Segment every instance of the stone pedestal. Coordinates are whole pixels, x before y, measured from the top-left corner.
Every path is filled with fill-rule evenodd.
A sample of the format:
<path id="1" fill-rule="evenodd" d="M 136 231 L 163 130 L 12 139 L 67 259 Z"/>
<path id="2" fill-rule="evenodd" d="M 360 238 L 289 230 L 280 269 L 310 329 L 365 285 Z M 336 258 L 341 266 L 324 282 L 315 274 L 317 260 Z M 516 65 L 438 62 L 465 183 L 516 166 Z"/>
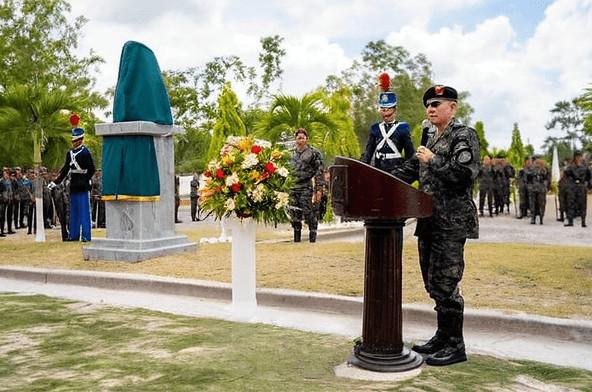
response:
<path id="1" fill-rule="evenodd" d="M 255 251 L 256 229 L 256 223 L 251 219 L 241 219 L 233 218 L 230 225 L 232 233 L 232 302 L 235 307 L 239 309 L 253 309 L 257 306 L 256 293 L 256 256 Z"/>
<path id="2" fill-rule="evenodd" d="M 160 200 L 139 202 L 125 201 L 106 201 L 106 238 L 93 238 L 91 246 L 83 247 L 83 256 L 85 260 L 109 260 L 133 262 L 184 251 L 195 251 L 197 245 L 189 241 L 186 236 L 175 234 L 174 217 L 174 175 L 174 147 L 172 134 L 177 133 L 182 133 L 184 129 L 174 126 L 167 126 L 145 121 L 135 121 L 106 124 L 97 124 L 96 129 L 96 134 L 103 137 L 129 135 L 152 135 L 156 152 L 160 182 Z"/>

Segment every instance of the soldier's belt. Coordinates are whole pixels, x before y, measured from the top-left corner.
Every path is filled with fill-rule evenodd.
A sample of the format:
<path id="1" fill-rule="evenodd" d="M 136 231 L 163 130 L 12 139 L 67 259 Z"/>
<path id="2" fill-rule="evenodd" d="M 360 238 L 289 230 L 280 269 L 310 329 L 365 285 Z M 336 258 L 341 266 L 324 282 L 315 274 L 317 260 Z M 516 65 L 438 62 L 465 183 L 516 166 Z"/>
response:
<path id="1" fill-rule="evenodd" d="M 85 174 L 87 173 L 87 169 L 72 169 L 71 168 L 70 173 L 75 174 Z"/>
<path id="2" fill-rule="evenodd" d="M 381 153 L 377 152 L 376 154 L 376 158 L 381 159 L 392 159 L 401 158 L 401 155 L 396 153 Z"/>

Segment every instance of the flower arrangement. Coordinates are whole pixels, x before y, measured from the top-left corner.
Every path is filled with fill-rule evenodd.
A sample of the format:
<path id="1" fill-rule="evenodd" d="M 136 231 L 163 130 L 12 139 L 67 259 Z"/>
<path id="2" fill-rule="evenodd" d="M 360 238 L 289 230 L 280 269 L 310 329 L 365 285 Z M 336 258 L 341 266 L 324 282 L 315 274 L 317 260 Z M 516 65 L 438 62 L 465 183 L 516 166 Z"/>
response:
<path id="1" fill-rule="evenodd" d="M 229 136 L 226 143 L 221 149 L 219 158 L 211 161 L 204 172 L 198 191 L 200 207 L 206 211 L 212 211 L 218 219 L 234 215 L 240 218 L 250 217 L 258 222 L 273 223 L 283 223 L 289 220 L 287 209 L 289 202 L 289 193 L 292 183 L 292 177 L 288 168 L 289 152 L 273 146 L 269 141 L 257 140 L 250 136 Z"/>

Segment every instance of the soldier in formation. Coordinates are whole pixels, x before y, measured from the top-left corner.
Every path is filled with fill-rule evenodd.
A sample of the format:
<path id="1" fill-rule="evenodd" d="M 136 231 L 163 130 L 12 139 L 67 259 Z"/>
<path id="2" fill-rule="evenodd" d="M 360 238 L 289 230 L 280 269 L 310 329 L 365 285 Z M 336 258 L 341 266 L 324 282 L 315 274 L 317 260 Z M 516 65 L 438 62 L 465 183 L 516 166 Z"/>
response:
<path id="1" fill-rule="evenodd" d="M 519 170 L 516 183 L 518 188 L 520 209 L 517 219 L 521 219 L 528 216 L 528 210 L 529 206 L 527 186 L 527 173 L 531 171 L 532 163 L 531 157 L 527 157 L 524 162 L 524 167 Z"/>
<path id="2" fill-rule="evenodd" d="M 302 221 L 306 221 L 309 229 L 309 241 L 312 243 L 316 242 L 318 222 L 318 208 L 322 195 L 322 191 L 325 181 L 323 173 L 323 160 L 321 152 L 308 144 L 308 134 L 305 128 L 298 128 L 295 132 L 295 138 L 296 144 L 291 156 L 290 163 L 293 168 L 295 180 L 290 194 L 291 202 L 291 222 L 294 233 L 294 242 L 301 242 Z"/>
<path id="3" fill-rule="evenodd" d="M 102 171 L 99 167 L 96 172 L 91 181 L 91 189 L 92 211 L 92 219 L 96 228 L 105 228 L 105 202 L 102 198 Z"/>
<path id="4" fill-rule="evenodd" d="M 488 211 L 490 217 L 493 217 L 493 204 L 494 206 L 493 199 L 495 185 L 494 178 L 494 171 L 491 158 L 488 156 L 483 157 L 483 163 L 481 169 L 479 173 L 479 210 L 480 216 L 484 216 L 485 199 L 487 199 Z"/>
<path id="5" fill-rule="evenodd" d="M 531 224 L 536 224 L 536 216 L 539 216 L 539 222 L 542 226 L 545 212 L 546 202 L 546 195 L 550 188 L 550 176 L 545 166 L 545 161 L 539 158 L 534 161 L 534 165 L 526 173 L 528 198 L 529 202 L 529 208 L 531 215 Z"/>
<path id="6" fill-rule="evenodd" d="M 572 163 L 565 168 L 564 173 L 566 180 L 566 202 L 567 222 L 564 226 L 573 226 L 574 217 L 581 216 L 581 226 L 586 228 L 587 200 L 587 191 L 592 185 L 592 178 L 590 168 L 584 163 L 582 153 L 578 151 L 575 151 Z"/>
<path id="7" fill-rule="evenodd" d="M 8 234 L 14 234 L 15 232 L 12 228 L 14 193 L 13 182 L 10 177 L 10 170 L 7 166 L 2 169 L 2 176 L 0 179 L 0 237 L 4 237 Z M 5 229 L 5 223 L 6 225 L 6 232 Z"/>

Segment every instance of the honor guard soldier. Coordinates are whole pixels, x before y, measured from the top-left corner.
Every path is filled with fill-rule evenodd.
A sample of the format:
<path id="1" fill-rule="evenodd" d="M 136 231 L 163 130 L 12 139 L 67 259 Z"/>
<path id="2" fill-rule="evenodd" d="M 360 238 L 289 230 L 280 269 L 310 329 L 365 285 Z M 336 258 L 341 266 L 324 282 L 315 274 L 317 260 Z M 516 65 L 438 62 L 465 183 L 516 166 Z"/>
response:
<path id="1" fill-rule="evenodd" d="M 380 87 L 382 91 L 379 95 L 378 99 L 379 111 L 382 118 L 382 122 L 373 124 L 370 129 L 369 136 L 362 161 L 377 168 L 390 173 L 394 168 L 406 160 L 412 157 L 415 152 L 410 133 L 409 123 L 396 121 L 397 107 L 397 99 L 395 93 L 389 90 L 390 86 L 390 79 L 388 74 L 384 73 L 379 76 Z"/>
<path id="2" fill-rule="evenodd" d="M 95 172 L 95 167 L 91 152 L 87 147 L 83 145 L 84 135 L 84 129 L 78 126 L 80 119 L 75 113 L 70 118 L 70 122 L 73 127 L 72 132 L 72 147 L 66 155 L 65 163 L 54 182 L 50 183 L 49 187 L 52 188 L 63 181 L 70 174 L 70 206 L 69 229 L 69 241 L 79 241 L 81 236 L 81 227 L 82 229 L 82 241 L 85 242 L 91 241 L 91 229 L 89 193 L 91 189 L 91 179 Z"/>
<path id="3" fill-rule="evenodd" d="M 529 201 L 529 208 L 531 212 L 531 224 L 536 224 L 536 217 L 538 214 L 540 223 L 542 226 L 546 205 L 546 195 L 550 187 L 550 182 L 549 173 L 546 168 L 544 160 L 539 158 L 534 161 L 534 167 L 527 175 L 527 185 Z"/>
<path id="4" fill-rule="evenodd" d="M 519 203 L 520 209 L 518 219 L 524 218 L 528 216 L 528 210 L 529 206 L 527 184 L 527 174 L 531 172 L 532 161 L 531 157 L 526 157 L 524 163 L 524 167 L 519 170 L 516 183 L 518 188 L 519 198 Z"/>
<path id="5" fill-rule="evenodd" d="M 423 96 L 427 117 L 436 129 L 435 134 L 429 137 L 425 146 L 419 146 L 415 157 L 406 161 L 391 173 L 409 183 L 419 179 L 420 190 L 432 195 L 433 213 L 431 217 L 418 219 L 415 234 L 418 238 L 419 261 L 424 285 L 430 297 L 435 301 L 438 327 L 434 336 L 425 344 L 412 346 L 413 351 L 427 355 L 426 364 L 434 366 L 448 365 L 467 360 L 463 335 L 464 301 L 459 288 L 464 269 L 464 246 L 467 238 L 478 238 L 478 224 L 477 209 L 473 201 L 472 190 L 480 168 L 480 150 L 478 137 L 474 130 L 455 119 L 458 95 L 455 89 L 448 86 L 437 85 L 428 89 Z"/>

